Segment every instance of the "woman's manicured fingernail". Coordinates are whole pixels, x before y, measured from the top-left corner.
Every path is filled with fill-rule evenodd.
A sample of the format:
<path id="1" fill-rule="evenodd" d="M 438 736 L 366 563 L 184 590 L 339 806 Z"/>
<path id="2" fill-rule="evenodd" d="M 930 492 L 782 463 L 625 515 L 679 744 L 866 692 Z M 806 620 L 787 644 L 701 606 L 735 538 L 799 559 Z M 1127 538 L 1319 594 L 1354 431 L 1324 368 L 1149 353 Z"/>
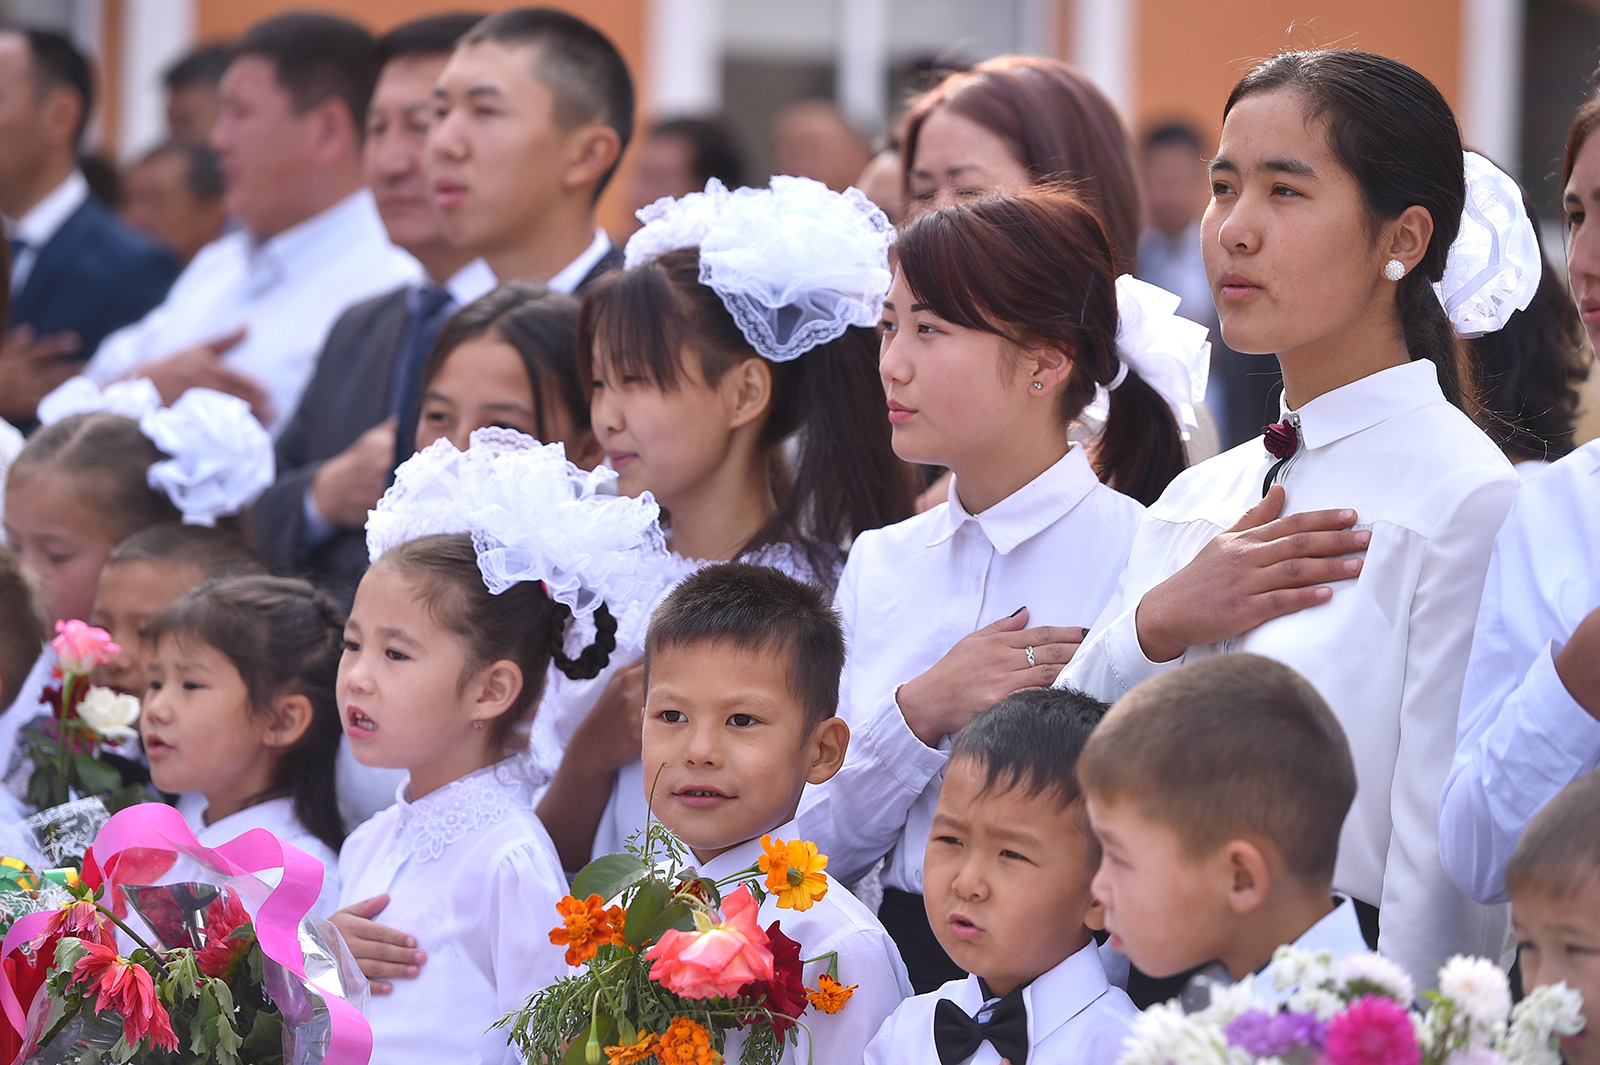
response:
<path id="1" fill-rule="evenodd" d="M 1027 607 L 1023 606 L 1018 608 L 1008 617 L 1015 617 L 1019 615 Z"/>

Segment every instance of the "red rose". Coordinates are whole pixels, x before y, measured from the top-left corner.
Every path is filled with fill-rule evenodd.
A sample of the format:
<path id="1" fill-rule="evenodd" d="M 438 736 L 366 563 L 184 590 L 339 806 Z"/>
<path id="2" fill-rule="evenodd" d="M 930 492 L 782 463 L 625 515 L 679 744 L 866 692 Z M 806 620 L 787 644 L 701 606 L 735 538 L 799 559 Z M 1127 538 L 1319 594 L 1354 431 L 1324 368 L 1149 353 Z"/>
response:
<path id="1" fill-rule="evenodd" d="M 781 1040 L 793 1025 L 807 1003 L 799 944 L 782 933 L 779 921 L 774 921 L 767 930 L 768 943 L 773 955 L 774 976 L 771 980 L 754 982 L 741 989 L 739 995 L 754 998 L 756 1005 L 770 1011 L 774 1030 Z M 754 1014 L 741 1017 L 741 1025 L 747 1025 L 759 1019 Z"/>

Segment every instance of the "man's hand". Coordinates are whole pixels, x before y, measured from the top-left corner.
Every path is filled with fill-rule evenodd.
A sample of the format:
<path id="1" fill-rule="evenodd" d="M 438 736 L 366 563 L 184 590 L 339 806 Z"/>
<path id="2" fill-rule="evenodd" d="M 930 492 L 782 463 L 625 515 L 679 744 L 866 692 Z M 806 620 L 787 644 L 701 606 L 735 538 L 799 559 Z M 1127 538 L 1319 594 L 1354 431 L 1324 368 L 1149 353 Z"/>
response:
<path id="1" fill-rule="evenodd" d="M 388 994 L 392 992 L 391 979 L 415 979 L 426 960 L 425 953 L 416 949 L 416 938 L 371 920 L 391 901 L 386 893 L 354 904 L 332 915 L 331 921 L 340 932 L 362 971 L 369 978 L 373 994 Z"/>
<path id="2" fill-rule="evenodd" d="M 0 343 L 0 416 L 12 422 L 25 422 L 34 418 L 40 401 L 53 390 L 80 370 L 83 363 L 76 357 L 83 345 L 79 336 L 71 330 L 38 337 L 30 325 L 23 324 L 10 331 Z"/>
<path id="3" fill-rule="evenodd" d="M 344 451 L 323 463 L 312 479 L 312 493 L 317 509 L 333 524 L 346 529 L 359 529 L 365 527 L 368 511 L 376 506 L 387 487 L 395 456 L 397 419 L 392 416 L 365 432 Z"/>
<path id="4" fill-rule="evenodd" d="M 154 383 L 165 404 L 171 405 L 189 388 L 206 388 L 234 395 L 249 403 L 258 419 L 264 424 L 269 424 L 276 415 L 266 389 L 252 378 L 224 367 L 221 361 L 223 355 L 243 340 L 247 332 L 244 327 L 230 334 L 180 352 L 161 361 L 136 368 L 134 375 L 146 377 Z"/>

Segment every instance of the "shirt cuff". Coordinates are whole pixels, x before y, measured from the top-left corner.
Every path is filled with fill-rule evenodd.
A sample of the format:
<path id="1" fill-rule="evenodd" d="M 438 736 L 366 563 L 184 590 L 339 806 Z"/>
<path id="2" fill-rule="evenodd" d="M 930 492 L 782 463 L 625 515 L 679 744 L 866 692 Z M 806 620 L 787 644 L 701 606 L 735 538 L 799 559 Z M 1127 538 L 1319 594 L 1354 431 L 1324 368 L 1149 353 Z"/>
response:
<path id="1" fill-rule="evenodd" d="M 1154 663 L 1147 658 L 1138 637 L 1136 604 L 1112 622 L 1100 647 L 1110 670 L 1124 692 L 1181 664 L 1184 660 L 1184 654 L 1166 663 Z"/>
<path id="2" fill-rule="evenodd" d="M 298 541 L 299 552 L 302 558 L 333 536 L 337 528 L 320 510 L 314 499 L 313 485 L 308 483 L 303 496 L 303 526 Z"/>
<path id="3" fill-rule="evenodd" d="M 912 732 L 897 703 L 892 700 L 882 711 L 872 716 L 856 734 L 866 749 L 869 758 L 886 770 L 912 795 L 920 795 L 931 779 L 943 769 L 948 759 L 946 752 L 928 746 Z"/>
<path id="4" fill-rule="evenodd" d="M 1561 648 L 1552 640 L 1534 661 L 1518 694 L 1528 725 L 1528 731 L 1534 733 L 1557 760 L 1567 760 L 1580 773 L 1592 768 L 1600 758 L 1600 721 L 1588 713 L 1572 696 L 1558 674 L 1554 661 Z"/>

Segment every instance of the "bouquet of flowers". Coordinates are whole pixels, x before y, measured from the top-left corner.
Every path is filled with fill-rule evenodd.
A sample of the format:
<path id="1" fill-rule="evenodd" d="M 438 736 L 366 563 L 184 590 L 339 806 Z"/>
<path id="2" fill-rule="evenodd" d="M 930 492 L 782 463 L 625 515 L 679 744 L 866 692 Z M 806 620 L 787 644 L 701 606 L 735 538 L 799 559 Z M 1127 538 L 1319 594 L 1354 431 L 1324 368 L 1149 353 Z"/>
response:
<path id="1" fill-rule="evenodd" d="M 501 1020 L 525 1059 L 537 1065 L 628 1065 L 716 1065 L 730 1030 L 744 1030 L 743 1065 L 774 1065 L 797 1036 L 807 1006 L 831 1015 L 843 1008 L 855 989 L 838 983 L 837 954 L 802 960 L 802 946 L 782 933 L 779 920 L 763 931 L 757 920 L 760 901 L 772 894 L 780 908 L 804 911 L 827 893 L 826 859 L 811 842 L 762 839 L 764 853 L 756 865 L 715 883 L 686 864 L 682 845 L 657 824 L 651 824 L 640 843 L 592 862 L 574 879 L 572 893 L 557 905 L 562 922 L 549 933 L 553 943 L 567 947 L 567 963 L 585 970 L 534 994 L 522 1010 Z M 803 965 L 826 959 L 830 964 L 814 989 L 803 986 Z"/>
<path id="2" fill-rule="evenodd" d="M 1584 1027 L 1581 996 L 1563 984 L 1537 988 L 1513 1008 L 1507 978 L 1492 961 L 1456 956 L 1439 970 L 1439 990 L 1424 992 L 1421 1007 L 1413 1005 L 1416 988 L 1403 970 L 1377 953 L 1357 954 L 1335 963 L 1330 952 L 1311 953 L 1281 946 L 1263 977 L 1251 976 L 1231 986 L 1214 987 L 1210 1004 L 1187 1015 L 1176 1002 L 1152 1007 L 1139 1017 L 1119 1065 L 1444 1065 L 1560 1065 L 1559 1037 L 1574 1035 Z M 1293 989 L 1282 1006 L 1265 1006 L 1254 983 L 1267 979 L 1280 995 Z"/>
<path id="3" fill-rule="evenodd" d="M 94 670 L 122 651 L 106 632 L 77 620 L 56 622 L 57 636 L 50 642 L 58 661 L 56 672 L 60 685 L 45 690 L 45 701 L 54 711 L 49 719 L 27 730 L 34 769 L 28 784 L 27 800 L 43 810 L 83 797 L 104 796 L 108 807 L 114 810 L 142 801 L 145 793 L 137 780 L 130 782 L 123 771 L 134 764 L 113 754 L 108 759 L 106 747 L 138 739 L 139 700 L 89 683 Z"/>
<path id="4" fill-rule="evenodd" d="M 347 987 L 365 993 L 366 983 L 331 927 L 305 915 L 320 886 L 321 866 L 259 828 L 214 851 L 198 846 L 179 815 L 164 805 L 135 807 L 113 816 L 86 855 L 81 879 L 68 878 L 64 903 L 17 919 L 0 946 L 5 978 L 0 984 L 0 1054 L 5 1062 L 42 1063 L 57 1061 L 219 1065 L 298 1063 L 365 1065 L 372 1037 L 357 1008 L 342 999 Z M 155 885 L 186 860 L 193 862 L 200 878 Z M 284 872 L 272 889 L 252 873 L 271 867 Z"/>

